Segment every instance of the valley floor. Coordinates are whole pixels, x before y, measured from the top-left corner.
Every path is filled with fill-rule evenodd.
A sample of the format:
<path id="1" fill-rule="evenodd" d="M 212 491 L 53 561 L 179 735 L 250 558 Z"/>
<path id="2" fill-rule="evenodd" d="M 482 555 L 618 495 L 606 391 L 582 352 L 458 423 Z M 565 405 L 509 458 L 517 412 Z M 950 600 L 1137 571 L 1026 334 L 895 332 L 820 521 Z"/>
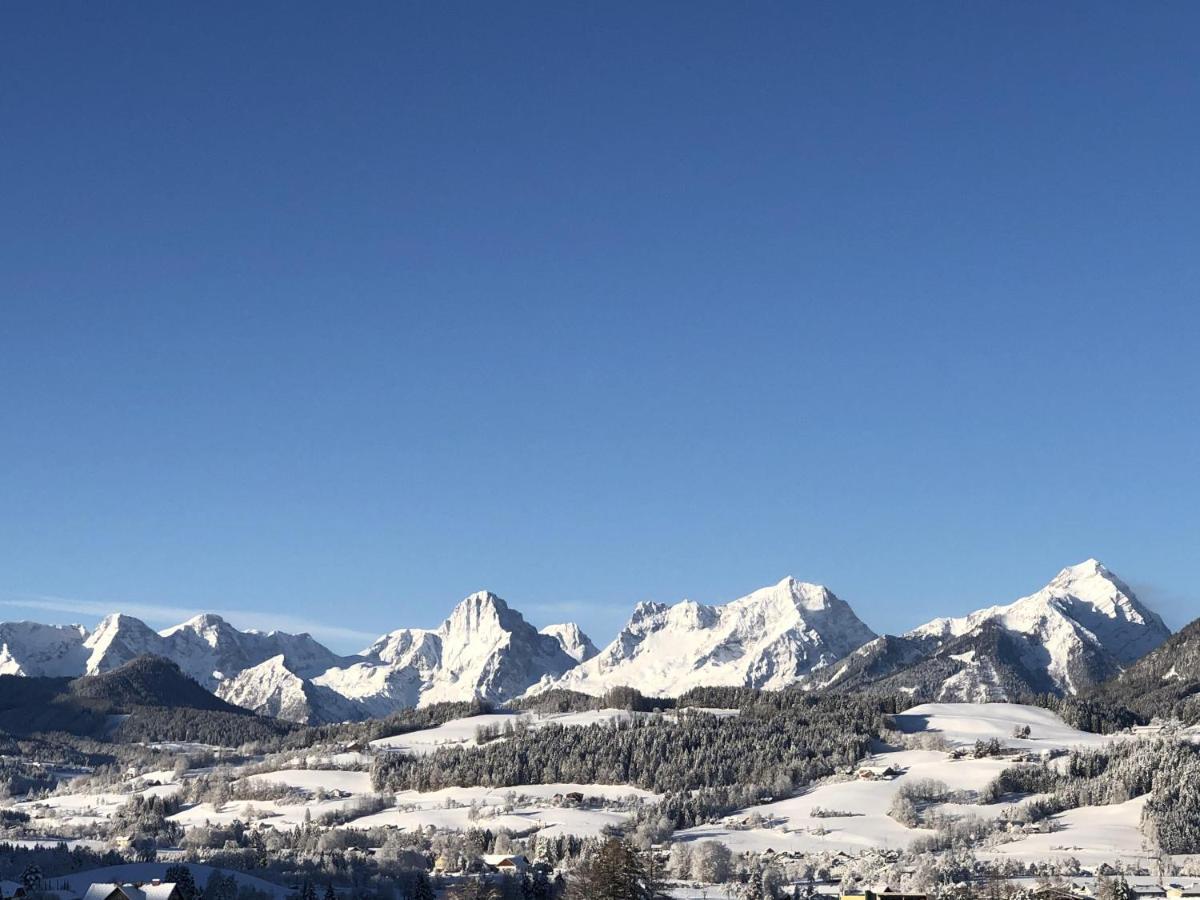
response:
<path id="1" fill-rule="evenodd" d="M 977 794 L 1014 760 L 1011 752 L 1052 754 L 1072 748 L 1101 746 L 1113 739 L 1077 731 L 1044 709 L 1004 704 L 928 704 L 895 717 L 905 746 L 882 745 L 854 771 L 834 776 L 796 796 L 747 807 L 718 822 L 676 832 L 672 840 L 693 844 L 718 840 L 735 853 L 855 856 L 870 851 L 903 849 L 930 830 L 905 826 L 887 814 L 894 796 L 907 785 L 931 779 L 943 782 L 955 797 L 931 810 L 956 817 L 996 818 L 1026 796 L 984 806 Z M 521 722 L 521 727 L 569 726 L 619 720 L 634 714 L 615 709 L 556 716 L 498 714 L 457 719 L 438 727 L 377 741 L 365 753 L 319 747 L 303 758 L 245 763 L 230 772 L 237 781 L 274 791 L 274 799 L 189 803 L 169 818 L 186 830 L 236 821 L 287 830 L 334 815 L 332 829 L 464 830 L 477 827 L 523 834 L 599 836 L 609 827 L 623 825 L 640 805 L 658 800 L 657 794 L 625 785 L 571 784 L 523 785 L 500 789 L 465 787 L 426 792 L 402 791 L 385 799 L 374 791 L 368 769 L 375 754 L 402 752 L 421 754 L 446 746 L 474 746 L 479 730 Z M 1116 863 L 1152 866 L 1157 856 L 1147 845 L 1141 829 L 1142 797 L 1124 803 L 1069 811 L 1053 818 L 1054 831 L 995 841 L 976 851 L 981 859 L 1033 862 L 1076 859 L 1084 868 Z M 71 783 L 51 796 L 0 804 L 31 816 L 22 845 L 66 839 L 73 844 L 104 848 L 103 831 L 132 796 L 171 798 L 207 770 L 161 770 L 135 774 L 102 790 L 86 791 Z M 977 758 L 954 750 L 995 738 L 1010 754 Z M 105 874 L 106 878 L 148 877 L 158 869 L 144 866 Z M 712 886 L 692 891 L 681 887 L 675 897 L 726 897 Z M 99 875 L 85 872 L 68 877 L 73 889 Z M 255 885 L 282 899 L 282 887 Z M 1028 727 L 1028 737 L 1013 738 L 1014 729 Z"/>

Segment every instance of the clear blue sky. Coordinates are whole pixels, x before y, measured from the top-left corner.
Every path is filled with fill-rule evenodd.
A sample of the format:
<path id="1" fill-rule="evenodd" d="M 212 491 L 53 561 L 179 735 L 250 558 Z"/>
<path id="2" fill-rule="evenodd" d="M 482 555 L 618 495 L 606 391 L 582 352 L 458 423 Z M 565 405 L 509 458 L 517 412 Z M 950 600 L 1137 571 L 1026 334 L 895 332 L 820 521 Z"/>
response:
<path id="1" fill-rule="evenodd" d="M 0 10 L 0 592 L 3 616 L 94 623 L 102 610 L 127 609 L 160 624 L 198 608 L 239 611 L 242 624 L 309 625 L 342 650 L 391 627 L 435 624 L 468 591 L 490 587 L 539 624 L 573 617 L 606 642 L 638 599 L 724 601 L 789 574 L 827 584 L 881 631 L 1031 592 L 1063 566 L 1097 555 L 1178 625 L 1200 613 L 1200 9 L 1193 3 L 396 3 L 6 3 Z"/>

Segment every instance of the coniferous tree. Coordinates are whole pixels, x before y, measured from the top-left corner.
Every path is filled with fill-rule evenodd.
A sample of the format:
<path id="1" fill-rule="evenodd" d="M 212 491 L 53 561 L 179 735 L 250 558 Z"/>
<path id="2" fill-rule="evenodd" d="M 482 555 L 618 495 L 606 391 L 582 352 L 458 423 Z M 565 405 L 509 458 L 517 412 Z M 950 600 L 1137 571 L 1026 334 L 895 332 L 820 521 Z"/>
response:
<path id="1" fill-rule="evenodd" d="M 569 882 L 568 895 L 573 900 L 654 900 L 662 896 L 659 886 L 647 875 L 646 866 L 639 852 L 626 839 L 613 837 L 608 839 L 580 868 Z"/>
<path id="2" fill-rule="evenodd" d="M 181 900 L 196 900 L 199 891 L 193 875 L 189 867 L 185 865 L 172 865 L 166 869 L 164 880 L 169 883 L 175 883 Z"/>
<path id="3" fill-rule="evenodd" d="M 25 868 L 20 877 L 20 883 L 27 893 L 32 893 L 38 891 L 41 885 L 43 876 L 40 867 L 34 863 Z"/>

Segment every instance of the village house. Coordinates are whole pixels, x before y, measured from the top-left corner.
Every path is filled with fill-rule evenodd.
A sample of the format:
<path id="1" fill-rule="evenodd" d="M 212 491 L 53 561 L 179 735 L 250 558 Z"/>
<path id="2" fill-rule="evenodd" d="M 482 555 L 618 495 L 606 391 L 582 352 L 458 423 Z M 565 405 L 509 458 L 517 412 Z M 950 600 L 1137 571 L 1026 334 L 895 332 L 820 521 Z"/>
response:
<path id="1" fill-rule="evenodd" d="M 94 883 L 90 885 L 82 900 L 181 900 L 177 884 L 173 882 L 162 882 L 158 878 L 149 882 L 124 884 L 114 883 Z"/>
<path id="2" fill-rule="evenodd" d="M 1195 884 L 1186 886 L 1178 883 L 1171 883 L 1165 886 L 1165 896 L 1170 900 L 1183 900 L 1183 898 L 1200 898 L 1200 885 Z"/>
<path id="3" fill-rule="evenodd" d="M 489 854 L 482 857 L 482 861 L 489 870 L 503 874 L 514 875 L 523 873 L 529 869 L 530 864 L 524 855 Z"/>
<path id="4" fill-rule="evenodd" d="M 927 900 L 927 895 L 923 893 L 910 893 L 893 891 L 890 887 L 878 892 L 868 889 L 858 893 L 841 894 L 841 900 Z"/>
<path id="5" fill-rule="evenodd" d="M 1045 885 L 1034 889 L 1033 896 L 1038 900 L 1079 900 L 1086 896 L 1077 885 Z"/>

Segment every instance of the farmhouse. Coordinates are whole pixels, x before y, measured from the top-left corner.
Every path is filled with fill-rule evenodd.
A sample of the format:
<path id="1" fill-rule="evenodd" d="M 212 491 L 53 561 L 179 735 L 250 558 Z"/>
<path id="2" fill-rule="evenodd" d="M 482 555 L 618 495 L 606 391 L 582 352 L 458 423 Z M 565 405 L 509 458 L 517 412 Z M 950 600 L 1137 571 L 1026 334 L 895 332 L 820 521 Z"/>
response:
<path id="1" fill-rule="evenodd" d="M 529 863 L 525 856 L 521 855 L 489 854 L 482 857 L 483 863 L 491 870 L 503 874 L 519 874 L 529 870 Z"/>
<path id="2" fill-rule="evenodd" d="M 901 774 L 901 770 L 892 765 L 878 766 L 863 766 L 858 769 L 858 778 L 868 780 L 886 780 L 894 778 Z M 901 895 L 889 895 L 892 896 L 903 896 Z"/>

